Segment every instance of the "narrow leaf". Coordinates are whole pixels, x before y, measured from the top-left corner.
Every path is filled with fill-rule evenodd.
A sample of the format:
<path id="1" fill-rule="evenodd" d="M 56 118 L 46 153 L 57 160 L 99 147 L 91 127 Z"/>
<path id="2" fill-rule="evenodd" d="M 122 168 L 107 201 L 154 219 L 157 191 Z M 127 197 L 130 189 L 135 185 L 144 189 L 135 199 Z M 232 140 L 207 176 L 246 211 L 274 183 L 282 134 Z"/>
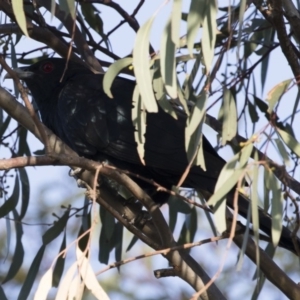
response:
<path id="1" fill-rule="evenodd" d="M 207 4 L 207 0 L 192 0 L 191 3 L 188 16 L 187 17 L 187 46 L 191 57 L 193 55 L 194 45 L 194 43 L 198 33 L 199 33 L 199 29 L 203 22 L 205 13 L 206 11 Z"/>
<path id="2" fill-rule="evenodd" d="M 225 195 L 235 186 L 247 165 L 248 158 L 250 157 L 254 144 L 250 143 L 242 149 L 241 152 L 236 154 L 231 160 L 226 163 L 221 172 L 218 179 L 215 189 L 215 193 L 212 195 L 207 203 L 209 205 L 214 205 L 215 214 L 216 226 L 219 232 L 223 232 L 226 228 L 225 210 L 226 208 Z"/>
<path id="3" fill-rule="evenodd" d="M 75 261 L 70 267 L 67 271 L 60 284 L 58 290 L 55 300 L 67 299 L 68 294 L 73 278 L 76 273 L 77 267 L 77 261 Z"/>
<path id="4" fill-rule="evenodd" d="M 237 130 L 237 113 L 235 101 L 235 100 L 231 90 L 225 89 L 223 95 L 224 99 L 223 104 L 223 112 L 222 133 L 222 145 L 225 145 L 227 141 L 233 140 L 231 139 L 236 136 Z"/>
<path id="5" fill-rule="evenodd" d="M 23 1 L 17 0 L 12 0 L 12 6 L 13 12 L 16 18 L 16 20 L 22 31 L 28 38 L 29 36 L 27 29 L 27 26 L 24 9 L 23 5 Z"/>
<path id="6" fill-rule="evenodd" d="M 300 145 L 294 137 L 286 132 L 287 131 L 282 130 L 277 127 L 276 130 L 277 131 L 284 142 L 299 158 L 300 156 Z"/>
<path id="7" fill-rule="evenodd" d="M 73 0 L 59 0 L 59 2 L 60 8 L 68 14 L 69 13 L 74 21 L 75 19 L 75 1 Z"/>
<path id="8" fill-rule="evenodd" d="M 272 227 L 271 231 L 272 235 L 272 242 L 274 247 L 277 247 L 278 244 L 281 236 L 282 227 L 283 207 L 282 208 L 283 202 L 282 204 L 283 200 L 281 189 L 277 180 L 272 171 L 270 171 L 270 178 L 271 182 L 270 182 L 272 194 L 272 205 L 271 209 L 272 223 Z"/>
<path id="9" fill-rule="evenodd" d="M 135 128 L 134 136 L 137 144 L 137 150 L 141 163 L 145 165 L 144 157 L 145 151 L 144 147 L 145 143 L 146 123 L 145 107 L 144 109 L 143 104 L 143 103 L 141 99 L 138 86 L 136 86 L 134 91 L 133 98 L 132 118 L 133 124 Z"/>
<path id="10" fill-rule="evenodd" d="M 46 300 L 49 292 L 52 286 L 52 269 L 50 268 L 42 277 L 39 284 L 38 288 L 34 296 L 34 300 Z"/>
<path id="11" fill-rule="evenodd" d="M 281 98 L 286 91 L 293 79 L 288 79 L 278 84 L 269 91 L 267 95 L 267 99 L 266 99 L 269 103 L 269 105 L 268 112 L 271 113 L 277 103 Z"/>
<path id="12" fill-rule="evenodd" d="M 19 197 L 19 191 L 20 189 L 19 178 L 17 174 L 15 177 L 15 180 L 13 192 L 11 196 L 9 198 L 0 208 L 0 218 L 2 218 L 8 214 L 10 212 L 15 209 L 18 203 Z"/>
<path id="13" fill-rule="evenodd" d="M 136 38 L 133 53 L 133 59 L 134 71 L 141 96 L 143 102 L 147 111 L 150 112 L 158 112 L 158 108 L 152 87 L 152 83 L 150 69 L 149 52 L 149 41 L 151 28 L 156 16 L 158 11 L 138 30 Z"/>
<path id="14" fill-rule="evenodd" d="M 181 22 L 182 1 L 182 0 L 174 0 L 171 14 L 171 38 L 176 47 L 180 47 L 179 46 L 180 26 Z"/>
<path id="15" fill-rule="evenodd" d="M 214 50 L 216 38 L 217 29 L 217 25 L 216 21 L 217 17 L 217 12 L 216 1 L 212 0 L 208 1 L 208 5 L 204 19 L 203 24 L 203 36 L 201 42 L 202 49 L 203 53 L 204 61 L 206 68 L 206 69 L 207 74 L 210 70 L 214 55 Z"/>
<path id="16" fill-rule="evenodd" d="M 31 265 L 27 275 L 25 279 L 25 281 L 21 289 L 20 293 L 18 297 L 18 300 L 28 299 L 29 294 L 34 283 L 41 263 L 46 246 L 44 245 L 42 245 L 35 257 Z"/>
<path id="17" fill-rule="evenodd" d="M 175 44 L 172 40 L 172 36 L 171 35 L 172 31 L 171 24 L 171 19 L 169 19 L 164 31 L 163 32 L 161 42 L 161 53 L 160 58 L 161 56 L 160 62 L 162 78 L 165 84 L 165 87 L 170 97 L 174 99 L 177 98 L 177 86 L 176 75 L 175 56 L 175 52 L 176 48 Z"/>
<path id="18" fill-rule="evenodd" d="M 29 203 L 30 191 L 29 181 L 27 173 L 25 169 L 26 168 L 20 168 L 18 169 L 19 173 L 22 187 L 21 188 L 22 195 L 21 193 L 22 199 L 21 198 L 22 202 L 21 211 L 19 218 L 19 220 L 22 220 L 25 215 L 26 214 Z"/>
<path id="19" fill-rule="evenodd" d="M 63 255 L 61 255 L 57 258 L 56 263 L 53 272 L 52 286 L 55 287 L 57 287 L 58 286 L 62 276 L 64 268 L 65 262 L 65 256 Z M 61 246 L 60 245 L 59 253 L 61 253 L 66 247 L 66 231 L 65 231 Z"/>
<path id="20" fill-rule="evenodd" d="M 290 158 L 284 145 L 281 140 L 282 139 L 274 139 L 275 142 L 279 153 L 280 154 L 282 159 L 284 163 L 284 165 L 289 166 L 290 166 Z"/>
<path id="21" fill-rule="evenodd" d="M 256 263 L 258 267 L 259 265 L 260 258 L 258 244 L 259 246 L 259 226 L 258 205 L 258 169 L 259 167 L 256 163 L 253 168 L 253 182 L 251 192 L 251 206 L 252 220 L 254 235 L 254 239 L 257 246 L 256 249 Z M 254 158 L 255 161 L 258 162 L 258 156 L 257 151 L 255 151 Z M 257 268 L 257 272 L 259 272 L 259 268 Z"/>
<path id="22" fill-rule="evenodd" d="M 104 92 L 109 96 L 107 97 L 113 98 L 113 96 L 111 92 L 111 87 L 113 83 L 114 80 L 121 71 L 132 64 L 132 58 L 130 57 L 127 57 L 120 59 L 113 63 L 107 70 L 104 76 L 103 81 L 103 88 Z"/>
<path id="23" fill-rule="evenodd" d="M 48 229 L 43 235 L 42 240 L 43 240 L 43 244 L 46 245 L 52 241 L 56 238 L 62 233 L 65 228 L 69 217 L 70 210 L 66 210 L 64 214 L 59 220 L 55 222 L 53 226 Z"/>
<path id="24" fill-rule="evenodd" d="M 22 242 L 23 231 L 22 224 L 21 222 L 15 221 L 16 238 L 16 242 L 15 249 L 10 267 L 8 272 L 5 278 L 2 282 L 2 284 L 3 284 L 13 278 L 17 273 L 22 265 L 24 257 L 24 250 Z M 15 220 L 19 220 L 19 216 L 16 210 L 14 208 L 13 213 L 13 215 Z M 2 299 L 1 296 L 0 299 Z"/>
<path id="25" fill-rule="evenodd" d="M 91 267 L 90 263 L 78 247 L 77 247 L 76 251 L 78 267 L 79 267 L 79 271 L 84 282 L 86 286 L 90 291 L 96 298 L 97 299 L 105 300 L 109 300 L 108 296 L 99 283 L 96 277 L 94 272 Z"/>

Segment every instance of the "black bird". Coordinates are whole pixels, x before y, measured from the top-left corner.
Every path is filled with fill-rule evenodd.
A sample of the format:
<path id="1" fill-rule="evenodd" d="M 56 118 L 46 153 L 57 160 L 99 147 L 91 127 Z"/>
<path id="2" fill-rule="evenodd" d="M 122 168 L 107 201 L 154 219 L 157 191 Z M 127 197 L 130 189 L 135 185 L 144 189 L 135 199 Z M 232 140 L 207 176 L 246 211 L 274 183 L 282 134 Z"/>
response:
<path id="1" fill-rule="evenodd" d="M 134 136 L 135 129 L 133 125 L 131 116 L 132 106 L 132 96 L 135 85 L 135 81 L 117 77 L 111 88 L 114 99 L 109 98 L 104 92 L 102 86 L 103 74 L 95 74 L 82 65 L 69 61 L 65 74 L 66 60 L 57 58 L 50 58 L 24 68 L 17 70 L 20 79 L 24 80 L 32 94 L 40 112 L 43 123 L 80 155 L 95 160 L 105 160 L 119 168 L 126 169 L 155 181 L 167 188 L 177 184 L 188 164 L 185 148 L 185 135 L 186 115 L 178 109 L 178 121 L 161 109 L 156 113 L 148 113 L 146 122 L 147 126 L 145 138 L 145 167 L 141 162 L 137 152 L 137 146 Z M 213 194 L 217 178 L 225 162 L 216 152 L 204 137 L 204 156 L 209 165 L 208 171 L 204 171 L 197 166 L 193 166 L 183 185 L 192 188 L 201 187 Z M 152 196 L 156 202 L 162 203 L 167 201 L 167 194 L 158 193 Z M 139 181 L 142 187 L 150 189 L 145 182 Z"/>
<path id="2" fill-rule="evenodd" d="M 66 71 L 64 72 L 67 63 L 66 59 L 50 58 L 26 67 L 15 70 L 21 80 L 26 83 L 39 109 L 43 123 L 80 155 L 94 160 L 101 161 L 105 160 L 119 168 L 128 170 L 153 180 L 167 188 L 177 184 L 188 164 L 185 148 L 185 136 L 186 116 L 181 110 L 177 111 L 178 118 L 177 120 L 159 108 L 158 113 L 147 113 L 146 121 L 145 148 L 145 165 L 142 164 L 137 152 L 137 147 L 134 136 L 135 129 L 132 122 L 131 113 L 133 105 L 132 98 L 135 85 L 134 81 L 118 77 L 114 81 L 111 88 L 113 99 L 109 98 L 104 92 L 102 86 L 103 74 L 95 74 L 81 64 L 69 61 Z M 226 162 L 217 153 L 204 136 L 203 138 L 203 150 L 207 171 L 203 171 L 199 166 L 193 166 L 182 186 L 204 191 L 204 193 L 213 194 L 218 175 Z M 160 204 L 165 203 L 168 197 L 165 193 L 155 193 L 153 186 L 142 181 L 134 179 L 145 189 L 150 193 L 154 201 Z M 296 253 L 295 247 L 291 239 L 289 230 L 284 226 L 280 244 Z M 271 217 L 260 210 L 260 228 L 270 236 L 271 230 Z M 239 198 L 239 208 L 242 215 L 246 217 L 249 203 L 241 194 Z"/>

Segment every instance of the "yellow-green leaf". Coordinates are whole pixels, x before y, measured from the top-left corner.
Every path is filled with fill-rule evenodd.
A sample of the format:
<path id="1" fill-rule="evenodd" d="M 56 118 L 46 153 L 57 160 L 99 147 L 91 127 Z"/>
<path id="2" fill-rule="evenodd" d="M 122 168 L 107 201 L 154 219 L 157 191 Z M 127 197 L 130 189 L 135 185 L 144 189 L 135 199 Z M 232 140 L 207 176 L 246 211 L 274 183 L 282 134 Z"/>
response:
<path id="1" fill-rule="evenodd" d="M 134 137 L 135 135 L 135 140 L 137 144 L 137 148 L 138 154 L 143 165 L 144 164 L 145 166 L 144 155 L 145 151 L 144 147 L 145 143 L 146 123 L 146 115 L 145 110 L 143 107 L 143 103 L 141 99 L 138 86 L 136 86 L 134 91 L 133 98 L 132 118 L 133 124 L 135 128 Z"/>
<path id="2" fill-rule="evenodd" d="M 277 180 L 272 171 L 269 171 L 270 181 L 270 185 L 272 193 L 272 205 L 271 207 L 272 225 L 271 231 L 272 235 L 272 242 L 275 248 L 278 244 L 280 239 L 282 228 L 282 223 L 283 209 L 282 205 L 283 203 L 283 199 L 281 189 Z"/>
<path id="3" fill-rule="evenodd" d="M 19 26 L 24 34 L 29 37 L 29 35 L 27 29 L 27 25 L 24 11 L 23 2 L 22 0 L 12 0 L 12 4 L 13 12 L 16 18 L 16 20 Z"/>
<path id="4" fill-rule="evenodd" d="M 296 139 L 291 135 L 286 132 L 287 131 L 282 130 L 277 127 L 276 130 L 277 131 L 284 142 L 299 158 L 300 156 L 300 145 Z"/>
<path id="5" fill-rule="evenodd" d="M 160 63 L 162 78 L 165 84 L 165 87 L 170 97 L 174 99 L 177 98 L 177 87 L 176 74 L 175 57 L 175 53 L 176 47 L 174 43 L 171 38 L 172 29 L 171 25 L 171 19 L 169 19 L 162 36 L 161 43 L 161 56 Z"/>
<path id="6" fill-rule="evenodd" d="M 194 45 L 194 43 L 198 33 L 199 33 L 199 29 L 203 22 L 207 4 L 207 0 L 192 0 L 191 3 L 189 13 L 187 19 L 187 34 L 186 38 L 187 44 L 188 49 L 191 56 L 193 55 Z"/>
<path id="7" fill-rule="evenodd" d="M 266 101 L 267 100 L 269 104 L 268 112 L 271 113 L 277 103 L 281 98 L 286 91 L 292 80 L 291 78 L 280 83 L 275 86 L 268 92 Z"/>
<path id="8" fill-rule="evenodd" d="M 223 112 L 222 133 L 222 145 L 225 145 L 227 141 L 230 141 L 236 135 L 237 131 L 237 111 L 234 97 L 231 91 L 227 89 L 225 89 L 223 95 L 224 100 L 223 101 Z"/>
<path id="9" fill-rule="evenodd" d="M 217 25 L 216 21 L 217 17 L 217 10 L 216 3 L 214 0 L 210 0 L 209 2 L 208 0 L 208 5 L 205 16 L 203 22 L 203 34 L 201 42 L 202 49 L 203 53 L 204 61 L 206 68 L 206 72 L 209 72 L 210 70 L 214 55 L 214 50 L 216 39 L 217 29 Z"/>
<path id="10" fill-rule="evenodd" d="M 103 89 L 106 94 L 111 98 L 113 98 L 113 96 L 111 92 L 111 86 L 115 78 L 121 71 L 123 69 L 132 64 L 132 58 L 130 57 L 126 57 L 121 59 L 120 59 L 113 63 L 107 70 L 104 76 L 103 81 Z"/>
<path id="11" fill-rule="evenodd" d="M 158 12 L 158 11 L 142 26 L 141 26 L 137 34 L 133 51 L 133 59 L 134 71 L 141 96 L 143 102 L 148 112 L 158 112 L 158 108 L 152 87 L 152 79 L 150 71 L 149 48 L 150 30 L 151 32 L 152 25 Z"/>
<path id="12" fill-rule="evenodd" d="M 250 143 L 247 145 L 229 161 L 225 164 L 219 176 L 215 189 L 215 193 L 212 195 L 207 204 L 214 206 L 215 212 L 216 226 L 219 232 L 223 232 L 226 228 L 226 224 L 225 213 L 226 206 L 225 197 L 228 192 L 235 186 L 242 175 L 247 165 L 247 162 L 251 154 L 254 144 Z"/>

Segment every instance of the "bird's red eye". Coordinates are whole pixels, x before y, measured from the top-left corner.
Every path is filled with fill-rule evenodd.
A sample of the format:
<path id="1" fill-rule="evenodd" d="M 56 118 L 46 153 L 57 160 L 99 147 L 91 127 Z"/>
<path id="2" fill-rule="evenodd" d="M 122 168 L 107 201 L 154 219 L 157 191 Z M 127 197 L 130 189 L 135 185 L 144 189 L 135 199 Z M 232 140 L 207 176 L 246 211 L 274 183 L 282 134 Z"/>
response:
<path id="1" fill-rule="evenodd" d="M 46 73 L 50 73 L 53 69 L 53 64 L 51 62 L 47 62 L 42 66 L 42 70 Z"/>

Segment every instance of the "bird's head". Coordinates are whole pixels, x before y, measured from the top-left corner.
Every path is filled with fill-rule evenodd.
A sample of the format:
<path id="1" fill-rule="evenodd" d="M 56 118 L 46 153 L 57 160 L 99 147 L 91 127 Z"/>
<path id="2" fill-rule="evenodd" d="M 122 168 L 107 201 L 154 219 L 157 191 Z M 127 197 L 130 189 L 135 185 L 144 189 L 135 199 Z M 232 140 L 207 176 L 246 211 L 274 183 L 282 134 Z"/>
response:
<path id="1" fill-rule="evenodd" d="M 74 62 L 59 58 L 49 58 L 44 60 L 43 60 L 29 66 L 14 69 L 19 78 L 24 81 L 31 92 L 33 97 L 37 103 L 38 106 L 57 98 L 57 95 L 60 91 L 61 87 L 63 87 L 65 82 L 77 74 L 88 73 L 92 72 L 86 68 L 82 65 Z M 10 74 L 6 74 L 5 78 L 11 78 Z"/>

